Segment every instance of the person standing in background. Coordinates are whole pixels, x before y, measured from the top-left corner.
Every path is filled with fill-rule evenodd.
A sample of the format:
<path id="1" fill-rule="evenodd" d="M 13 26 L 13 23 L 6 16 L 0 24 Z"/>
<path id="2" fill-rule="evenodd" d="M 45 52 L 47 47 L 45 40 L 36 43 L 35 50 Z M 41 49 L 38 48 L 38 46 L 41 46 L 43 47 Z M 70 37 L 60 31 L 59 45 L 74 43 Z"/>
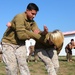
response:
<path id="1" fill-rule="evenodd" d="M 75 44 L 74 39 L 71 39 L 71 42 L 67 44 L 65 48 L 66 56 L 68 62 L 72 61 L 72 49 L 75 49 Z"/>

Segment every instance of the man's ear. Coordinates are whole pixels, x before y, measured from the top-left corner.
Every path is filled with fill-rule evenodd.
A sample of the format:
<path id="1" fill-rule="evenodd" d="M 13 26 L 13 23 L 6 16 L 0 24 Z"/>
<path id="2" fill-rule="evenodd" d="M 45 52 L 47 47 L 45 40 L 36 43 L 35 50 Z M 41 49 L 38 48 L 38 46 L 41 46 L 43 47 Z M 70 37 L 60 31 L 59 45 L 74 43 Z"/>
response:
<path id="1" fill-rule="evenodd" d="M 31 11 L 27 9 L 26 10 L 25 12 Z"/>

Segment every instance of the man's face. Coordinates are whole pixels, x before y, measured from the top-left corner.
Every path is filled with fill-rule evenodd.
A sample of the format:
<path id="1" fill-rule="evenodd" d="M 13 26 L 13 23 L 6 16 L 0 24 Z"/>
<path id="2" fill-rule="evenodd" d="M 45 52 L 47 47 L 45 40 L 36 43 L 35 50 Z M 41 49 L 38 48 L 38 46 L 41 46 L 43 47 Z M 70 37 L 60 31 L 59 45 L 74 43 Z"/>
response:
<path id="1" fill-rule="evenodd" d="M 37 12 L 36 10 L 28 10 L 27 8 L 26 12 L 27 18 L 30 20 L 34 20 L 32 19 L 36 16 Z"/>

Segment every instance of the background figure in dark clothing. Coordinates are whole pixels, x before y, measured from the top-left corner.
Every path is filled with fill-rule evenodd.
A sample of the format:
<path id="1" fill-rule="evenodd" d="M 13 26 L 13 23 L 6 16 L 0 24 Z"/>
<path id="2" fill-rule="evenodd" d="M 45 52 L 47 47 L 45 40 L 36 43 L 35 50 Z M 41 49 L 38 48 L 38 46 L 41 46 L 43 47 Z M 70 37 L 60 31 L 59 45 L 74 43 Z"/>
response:
<path id="1" fill-rule="evenodd" d="M 65 50 L 65 51 L 67 55 L 66 55 L 68 63 L 70 61 L 72 61 L 72 49 L 75 48 L 75 44 L 74 39 L 71 39 L 71 42 L 66 45 Z"/>

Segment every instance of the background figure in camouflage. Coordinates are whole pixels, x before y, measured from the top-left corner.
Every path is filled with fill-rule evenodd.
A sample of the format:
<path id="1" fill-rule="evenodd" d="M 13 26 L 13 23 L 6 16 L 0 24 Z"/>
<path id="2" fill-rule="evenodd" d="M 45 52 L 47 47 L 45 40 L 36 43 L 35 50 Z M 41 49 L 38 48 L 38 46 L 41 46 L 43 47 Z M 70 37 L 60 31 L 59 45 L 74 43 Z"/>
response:
<path id="1" fill-rule="evenodd" d="M 34 52 L 34 49 L 36 42 L 34 39 L 28 39 L 30 40 L 26 40 L 25 43 L 27 53 L 27 57 L 28 56 Z"/>
<path id="2" fill-rule="evenodd" d="M 28 63 L 31 59 L 31 55 L 34 53 L 36 41 L 34 39 L 30 39 L 25 41 L 26 51 L 27 57 L 28 55 L 27 61 Z"/>

